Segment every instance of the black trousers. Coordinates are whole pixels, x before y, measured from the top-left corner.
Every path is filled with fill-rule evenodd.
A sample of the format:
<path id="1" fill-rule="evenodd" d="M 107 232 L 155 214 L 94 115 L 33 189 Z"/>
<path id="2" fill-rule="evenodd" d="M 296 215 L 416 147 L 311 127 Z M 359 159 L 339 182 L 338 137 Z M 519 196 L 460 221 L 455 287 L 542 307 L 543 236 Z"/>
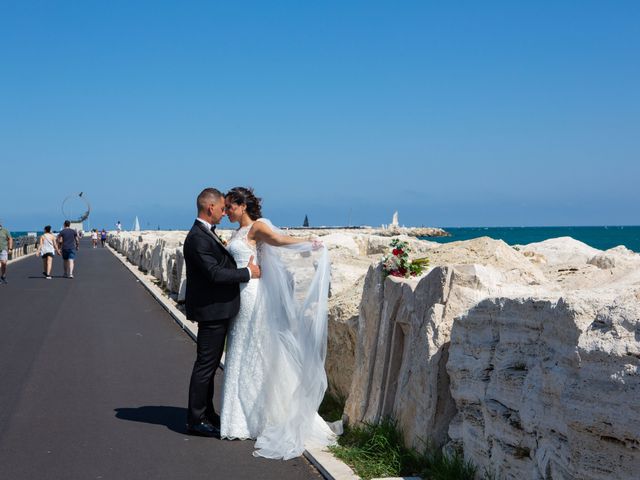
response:
<path id="1" fill-rule="evenodd" d="M 197 354 L 192 373 L 189 387 L 188 424 L 193 425 L 205 421 L 206 417 L 214 414 L 213 400 L 214 388 L 214 377 L 223 353 L 226 335 L 229 323 L 229 319 L 213 322 L 200 322 L 198 326 L 197 347 Z"/>

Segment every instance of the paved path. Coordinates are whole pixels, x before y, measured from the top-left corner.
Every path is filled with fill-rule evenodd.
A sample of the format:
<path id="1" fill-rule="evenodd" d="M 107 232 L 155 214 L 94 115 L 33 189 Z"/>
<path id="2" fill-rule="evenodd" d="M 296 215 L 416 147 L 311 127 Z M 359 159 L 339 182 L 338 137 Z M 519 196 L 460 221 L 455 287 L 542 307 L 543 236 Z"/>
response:
<path id="1" fill-rule="evenodd" d="M 0 285 L 0 479 L 145 479 L 321 479 L 316 470 L 303 458 L 285 462 L 254 458 L 251 454 L 254 442 L 226 441 L 185 435 L 186 404 L 188 383 L 196 346 L 115 257 L 105 249 L 92 249 L 84 241 L 77 262 L 75 279 L 62 279 L 62 260 L 55 258 L 53 281 L 42 278 L 40 259 L 28 258 L 9 265 L 8 285 Z"/>

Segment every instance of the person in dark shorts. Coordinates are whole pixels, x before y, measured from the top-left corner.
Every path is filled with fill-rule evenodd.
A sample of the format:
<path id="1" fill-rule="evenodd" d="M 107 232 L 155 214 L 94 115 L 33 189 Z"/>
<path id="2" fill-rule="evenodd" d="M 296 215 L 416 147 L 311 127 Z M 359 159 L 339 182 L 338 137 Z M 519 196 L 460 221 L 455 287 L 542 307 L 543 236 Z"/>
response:
<path id="1" fill-rule="evenodd" d="M 65 220 L 63 229 L 58 233 L 57 241 L 62 253 L 62 257 L 64 261 L 64 276 L 67 278 L 73 278 L 74 262 L 79 246 L 79 240 L 77 232 L 73 229 L 70 228 L 70 220 Z"/>
<path id="2" fill-rule="evenodd" d="M 54 255 L 57 253 L 59 256 L 60 252 L 55 237 L 51 232 L 51 225 L 44 226 L 44 234 L 40 237 L 37 251 L 37 255 L 41 257 L 43 261 L 43 274 L 47 280 L 52 278 L 51 273 Z"/>
<path id="3" fill-rule="evenodd" d="M 100 234 L 101 246 L 104 247 L 107 239 L 107 233 L 103 228 Z"/>

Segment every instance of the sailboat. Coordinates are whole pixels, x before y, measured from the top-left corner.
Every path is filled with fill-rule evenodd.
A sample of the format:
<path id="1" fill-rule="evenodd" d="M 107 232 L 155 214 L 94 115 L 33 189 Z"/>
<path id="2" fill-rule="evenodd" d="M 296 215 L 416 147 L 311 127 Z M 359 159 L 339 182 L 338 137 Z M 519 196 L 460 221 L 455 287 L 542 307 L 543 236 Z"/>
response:
<path id="1" fill-rule="evenodd" d="M 136 215 L 133 230 L 133 231 L 138 232 L 140 231 L 140 226 L 139 221 L 137 216 Z"/>

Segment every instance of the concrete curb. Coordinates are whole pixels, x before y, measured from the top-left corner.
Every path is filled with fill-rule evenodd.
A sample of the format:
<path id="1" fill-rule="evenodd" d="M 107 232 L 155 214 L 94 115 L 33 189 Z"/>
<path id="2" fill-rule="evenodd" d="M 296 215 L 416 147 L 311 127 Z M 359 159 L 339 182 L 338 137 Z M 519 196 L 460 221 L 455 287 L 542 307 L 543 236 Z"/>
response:
<path id="1" fill-rule="evenodd" d="M 320 448 L 308 448 L 303 454 L 318 470 L 323 477 L 328 480 L 361 480 L 361 478 L 355 474 L 351 468 L 328 451 Z"/>
<path id="2" fill-rule="evenodd" d="M 165 294 L 164 291 L 153 282 L 154 277 L 144 273 L 135 266 L 129 262 L 126 256 L 119 253 L 107 244 L 107 248 L 136 278 L 143 286 L 161 305 L 195 342 L 197 338 L 197 324 L 186 319 L 186 317 L 173 303 Z M 315 467 L 326 480 L 361 480 L 350 467 L 343 462 L 332 455 L 329 451 L 318 448 L 308 448 L 303 454 Z M 221 363 L 221 367 L 224 368 L 224 354 Z"/>

